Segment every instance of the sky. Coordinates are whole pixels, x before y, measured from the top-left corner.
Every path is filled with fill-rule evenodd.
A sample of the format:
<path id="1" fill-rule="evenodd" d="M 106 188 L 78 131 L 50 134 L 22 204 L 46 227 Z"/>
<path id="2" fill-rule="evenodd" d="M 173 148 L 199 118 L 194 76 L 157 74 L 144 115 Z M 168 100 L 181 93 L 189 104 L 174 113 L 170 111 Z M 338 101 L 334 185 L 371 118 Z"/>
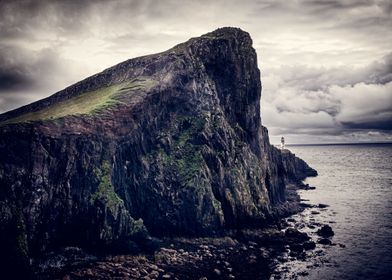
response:
<path id="1" fill-rule="evenodd" d="M 0 113 L 22 106 L 50 95 L 80 80 L 130 58 L 163 51 L 192 37 L 196 37 L 224 26 L 238 27 L 250 33 L 257 53 L 263 88 L 262 97 L 262 122 L 269 130 L 271 141 L 276 144 L 283 135 L 289 143 L 392 142 L 392 0 L 349 0 L 345 1 L 325 0 L 248 0 L 234 1 L 228 0 L 188 1 L 184 0 L 74 1 L 6 1 L 0 0 Z"/>

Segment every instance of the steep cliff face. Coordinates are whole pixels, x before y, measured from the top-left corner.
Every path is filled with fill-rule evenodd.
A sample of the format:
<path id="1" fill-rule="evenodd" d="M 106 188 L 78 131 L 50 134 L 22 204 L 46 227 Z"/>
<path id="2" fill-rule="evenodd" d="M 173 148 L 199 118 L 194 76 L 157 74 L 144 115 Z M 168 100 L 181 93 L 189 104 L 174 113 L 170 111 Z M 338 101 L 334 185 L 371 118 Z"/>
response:
<path id="1" fill-rule="evenodd" d="M 269 144 L 267 129 L 261 125 L 260 109 L 261 85 L 256 55 L 249 33 L 233 28 L 222 28 L 179 45 L 165 52 L 126 61 L 78 83 L 48 98 L 0 116 L 0 228 L 4 252 L 20 260 L 39 255 L 44 251 L 60 247 L 73 245 L 92 249 L 127 248 L 132 240 L 138 242 L 148 235 L 205 235 L 218 234 L 229 228 L 258 227 L 273 217 L 275 207 L 285 202 L 285 186 L 288 182 L 299 180 L 315 172 L 302 161 L 287 151 L 282 153 Z"/>

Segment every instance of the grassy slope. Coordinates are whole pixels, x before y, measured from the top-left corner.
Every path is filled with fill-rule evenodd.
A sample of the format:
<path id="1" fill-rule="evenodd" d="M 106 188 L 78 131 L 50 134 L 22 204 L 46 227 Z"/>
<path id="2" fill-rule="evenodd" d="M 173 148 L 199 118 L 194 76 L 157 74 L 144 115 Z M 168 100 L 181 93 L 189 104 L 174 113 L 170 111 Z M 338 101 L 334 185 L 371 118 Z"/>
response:
<path id="1" fill-rule="evenodd" d="M 97 90 L 83 93 L 75 97 L 55 103 L 48 107 L 34 112 L 30 112 L 5 121 L 0 124 L 1 125 L 13 123 L 20 123 L 41 120 L 50 120 L 59 118 L 70 115 L 95 114 L 108 107 L 123 103 L 115 98 L 131 91 L 150 87 L 154 84 L 154 80 L 144 79 L 134 79 L 134 80 L 101 88 Z"/>

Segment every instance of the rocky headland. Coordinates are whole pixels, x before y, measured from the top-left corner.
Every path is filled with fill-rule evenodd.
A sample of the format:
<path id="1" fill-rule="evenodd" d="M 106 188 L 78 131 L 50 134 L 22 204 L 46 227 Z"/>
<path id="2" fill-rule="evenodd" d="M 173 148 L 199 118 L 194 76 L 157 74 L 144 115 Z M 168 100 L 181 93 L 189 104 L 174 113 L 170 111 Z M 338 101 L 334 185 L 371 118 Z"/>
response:
<path id="1" fill-rule="evenodd" d="M 193 38 L 164 52 L 128 60 L 77 83 L 45 99 L 0 115 L 0 248 L 1 276 L 17 278 L 112 279 L 234 279 L 268 278 L 274 266 L 274 260 L 288 249 L 294 257 L 303 257 L 304 251 L 313 249 L 315 244 L 307 236 L 280 219 L 309 206 L 301 202 L 296 192 L 297 188 L 307 188 L 300 182 L 308 176 L 314 176 L 318 173 L 288 150 L 281 151 L 269 144 L 268 131 L 262 124 L 260 112 L 261 84 L 256 54 L 249 34 L 237 28 L 222 28 L 197 38 Z M 331 234 L 328 228 L 320 228 L 320 235 L 327 239 Z"/>

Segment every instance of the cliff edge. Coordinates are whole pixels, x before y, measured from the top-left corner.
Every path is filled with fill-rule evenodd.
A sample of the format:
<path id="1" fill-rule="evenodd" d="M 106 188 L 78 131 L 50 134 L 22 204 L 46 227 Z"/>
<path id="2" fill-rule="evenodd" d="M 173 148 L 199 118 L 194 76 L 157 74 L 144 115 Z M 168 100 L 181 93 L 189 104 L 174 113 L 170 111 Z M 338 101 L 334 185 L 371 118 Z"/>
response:
<path id="1" fill-rule="evenodd" d="M 4 114 L 0 115 L 0 207 L 1 263 L 29 266 L 29 259 L 39 256 L 44 252 L 67 246 L 76 246 L 93 250 L 124 250 L 142 242 L 149 236 L 171 236 L 176 235 L 195 236 L 220 235 L 224 230 L 261 226 L 276 215 L 276 209 L 285 202 L 285 185 L 317 174 L 307 164 L 287 151 L 283 154 L 269 143 L 267 128 L 262 126 L 260 111 L 261 85 L 256 55 L 249 34 L 237 28 L 222 28 L 197 38 L 193 38 L 165 52 L 128 60 L 69 87 L 47 98 Z"/>

